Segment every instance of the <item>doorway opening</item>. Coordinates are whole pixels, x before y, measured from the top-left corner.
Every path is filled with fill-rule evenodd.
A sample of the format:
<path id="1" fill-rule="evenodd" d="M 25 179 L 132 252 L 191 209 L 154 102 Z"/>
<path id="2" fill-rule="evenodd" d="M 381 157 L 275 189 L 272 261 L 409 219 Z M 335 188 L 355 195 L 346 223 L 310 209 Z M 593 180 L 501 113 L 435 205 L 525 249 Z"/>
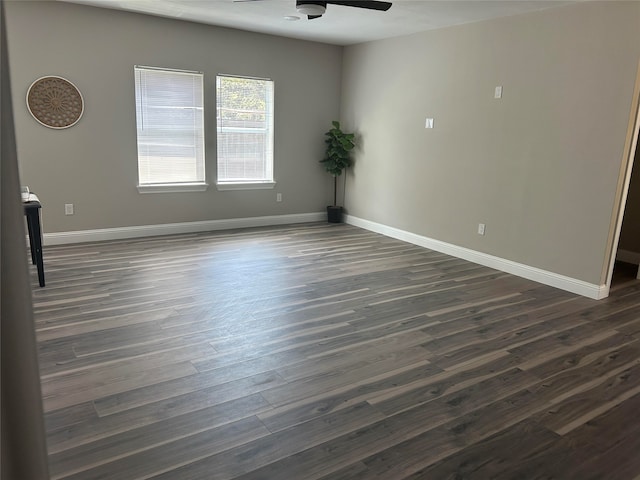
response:
<path id="1" fill-rule="evenodd" d="M 632 280 L 640 278 L 640 168 L 636 168 L 632 170 L 628 189 L 628 193 L 621 227 L 620 236 L 617 249 L 610 289 L 615 289 Z M 634 165 L 640 165 L 640 142 L 636 142 L 636 147 L 633 162 Z"/>
<path id="2" fill-rule="evenodd" d="M 636 174 L 632 175 L 633 166 L 636 160 L 640 163 L 640 145 L 638 145 L 638 139 L 640 127 L 640 60 L 639 62 L 637 72 L 632 104 L 624 151 L 625 164 L 621 170 L 617 195 L 618 201 L 618 211 L 614 216 L 610 232 L 611 244 L 610 259 L 606 276 L 606 294 L 613 288 L 617 288 L 629 281 L 633 281 L 640 278 L 640 167 L 636 169 Z"/>

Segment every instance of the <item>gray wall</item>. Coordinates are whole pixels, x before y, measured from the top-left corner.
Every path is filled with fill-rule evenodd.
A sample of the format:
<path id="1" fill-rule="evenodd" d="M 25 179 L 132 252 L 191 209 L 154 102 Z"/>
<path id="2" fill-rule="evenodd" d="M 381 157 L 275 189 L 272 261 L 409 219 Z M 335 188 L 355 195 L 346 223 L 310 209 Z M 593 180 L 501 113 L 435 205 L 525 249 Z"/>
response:
<path id="1" fill-rule="evenodd" d="M 48 1 L 9 2 L 6 9 L 17 140 L 22 182 L 38 194 L 44 206 L 43 224 L 45 232 L 53 232 L 323 211 L 331 196 L 331 180 L 318 162 L 322 158 L 324 133 L 339 113 L 342 47 L 326 45 L 92 7 Z M 140 194 L 136 191 L 137 165 L 133 68 L 135 64 L 204 71 L 205 76 L 207 178 L 212 185 L 205 193 Z M 215 75 L 219 73 L 266 77 L 275 80 L 275 190 L 218 192 L 213 185 L 215 177 Z M 38 124 L 27 111 L 25 101 L 26 90 L 34 80 L 45 75 L 59 75 L 75 83 L 85 98 L 85 113 L 77 125 L 65 130 L 49 129 Z M 75 203 L 75 216 L 64 216 L 64 203 Z M 276 192 L 282 192 L 284 202 L 276 203 Z"/>
<path id="2" fill-rule="evenodd" d="M 361 147 L 347 183 L 346 207 L 351 215 L 595 284 L 604 283 L 608 236 L 640 50 L 640 2 L 593 2 L 348 47 L 344 56 L 341 117 L 346 128 L 359 132 Z M 504 86 L 503 99 L 495 100 L 493 96 L 495 85 Z M 435 118 L 434 130 L 424 129 L 426 116 Z M 476 234 L 478 223 L 486 223 L 486 236 Z"/>

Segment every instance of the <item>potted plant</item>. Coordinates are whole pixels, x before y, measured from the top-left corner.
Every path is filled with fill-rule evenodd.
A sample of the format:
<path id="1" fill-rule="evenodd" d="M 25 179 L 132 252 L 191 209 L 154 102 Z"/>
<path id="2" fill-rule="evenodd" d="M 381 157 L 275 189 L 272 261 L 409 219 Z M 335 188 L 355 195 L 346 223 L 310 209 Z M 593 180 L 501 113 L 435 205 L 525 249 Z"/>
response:
<path id="1" fill-rule="evenodd" d="M 337 205 L 337 179 L 342 173 L 347 168 L 352 165 L 351 152 L 355 145 L 354 141 L 355 135 L 352 133 L 346 133 L 342 132 L 339 121 L 332 121 L 333 128 L 325 133 L 326 153 L 324 159 L 320 161 L 328 172 L 333 176 L 334 182 L 334 202 L 332 206 L 327 206 L 328 222 L 333 223 L 341 223 L 342 219 L 343 207 Z"/>

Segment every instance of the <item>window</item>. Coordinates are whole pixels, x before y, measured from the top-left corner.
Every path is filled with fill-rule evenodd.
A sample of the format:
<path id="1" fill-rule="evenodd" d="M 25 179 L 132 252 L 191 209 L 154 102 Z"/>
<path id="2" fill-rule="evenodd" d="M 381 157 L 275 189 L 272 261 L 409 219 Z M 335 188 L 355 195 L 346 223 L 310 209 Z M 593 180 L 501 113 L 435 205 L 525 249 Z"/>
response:
<path id="1" fill-rule="evenodd" d="M 204 152 L 203 91 L 203 73 L 152 68 L 135 66 L 135 82 L 139 191 L 149 191 L 206 190 Z"/>
<path id="2" fill-rule="evenodd" d="M 217 181 L 219 189 L 248 186 L 252 188 L 274 188 L 273 165 L 273 81 L 266 79 L 259 79 L 219 75 L 216 82 L 217 100 Z"/>

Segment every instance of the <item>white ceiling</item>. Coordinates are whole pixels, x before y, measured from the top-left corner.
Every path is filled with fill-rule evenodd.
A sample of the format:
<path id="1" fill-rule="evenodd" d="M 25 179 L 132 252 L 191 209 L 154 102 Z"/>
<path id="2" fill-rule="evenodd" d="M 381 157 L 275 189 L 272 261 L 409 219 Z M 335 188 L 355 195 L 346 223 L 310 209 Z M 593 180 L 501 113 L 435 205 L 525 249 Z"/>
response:
<path id="1" fill-rule="evenodd" d="M 393 6 L 386 12 L 375 11 L 329 4 L 323 18 L 307 20 L 304 15 L 297 14 L 294 0 L 268 0 L 235 2 L 231 0 L 58 0 L 155 15 L 244 30 L 340 45 L 345 45 L 409 34 L 449 26 L 520 14 L 570 4 L 579 0 L 392 0 Z M 283 18 L 289 15 L 300 16 L 300 21 L 290 21 Z"/>

